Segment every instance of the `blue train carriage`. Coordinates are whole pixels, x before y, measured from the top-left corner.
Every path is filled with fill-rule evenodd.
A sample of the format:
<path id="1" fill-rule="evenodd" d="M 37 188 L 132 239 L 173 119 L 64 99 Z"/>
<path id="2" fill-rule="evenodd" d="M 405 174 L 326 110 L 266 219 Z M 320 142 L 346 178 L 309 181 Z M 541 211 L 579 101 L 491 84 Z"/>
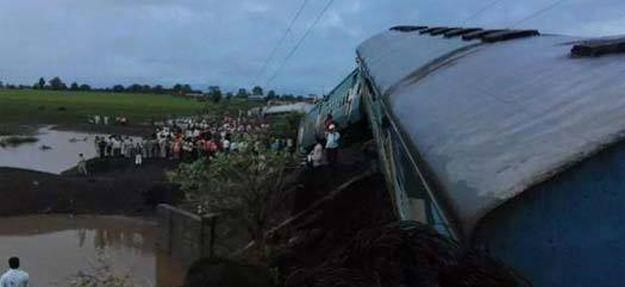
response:
<path id="1" fill-rule="evenodd" d="M 354 69 L 344 80 L 319 102 L 315 106 L 301 121 L 298 136 L 298 144 L 300 151 L 304 153 L 311 149 L 314 145 L 317 137 L 324 137 L 324 123 L 329 113 L 340 128 L 344 128 L 361 120 L 360 108 L 360 94 L 361 82 L 359 76 L 358 71 Z"/>
<path id="2" fill-rule="evenodd" d="M 491 30 L 438 27 L 399 26 L 369 39 L 358 48 L 359 70 L 365 80 L 362 96 L 379 150 L 398 214 L 402 218 L 427 222 L 443 233 L 465 244 L 486 250 L 527 277 L 536 286 L 623 286 L 625 278 L 625 115 L 625 38 L 618 37 L 595 39 L 556 35 L 541 35 L 536 31 Z"/>

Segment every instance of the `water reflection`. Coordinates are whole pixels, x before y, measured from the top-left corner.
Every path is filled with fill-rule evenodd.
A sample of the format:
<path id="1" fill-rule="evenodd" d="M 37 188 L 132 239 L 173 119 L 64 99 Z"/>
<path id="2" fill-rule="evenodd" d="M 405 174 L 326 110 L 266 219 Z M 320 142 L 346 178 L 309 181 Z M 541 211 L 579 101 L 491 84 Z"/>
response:
<path id="1" fill-rule="evenodd" d="M 22 258 L 24 269 L 29 272 L 35 286 L 65 286 L 64 282 L 80 270 L 89 271 L 97 261 L 99 252 L 103 251 L 108 262 L 112 263 L 115 271 L 128 274 L 142 286 L 179 286 L 182 282 L 185 270 L 176 262 L 167 256 L 156 251 L 156 243 L 158 232 L 156 223 L 151 220 L 117 217 L 84 216 L 73 218 L 65 216 L 31 216 L 0 219 L 0 264 L 3 264 L 4 259 L 14 255 Z"/>
<path id="2" fill-rule="evenodd" d="M 6 167 L 19 168 L 51 173 L 58 174 L 75 166 L 79 159 L 78 154 L 82 152 L 87 159 L 93 158 L 97 156 L 94 139 L 97 134 L 54 130 L 50 127 L 46 127 L 38 130 L 35 136 L 38 140 L 37 142 L 23 144 L 16 147 L 0 147 L 0 167 Z M 50 147 L 52 149 L 41 149 L 42 146 Z"/>

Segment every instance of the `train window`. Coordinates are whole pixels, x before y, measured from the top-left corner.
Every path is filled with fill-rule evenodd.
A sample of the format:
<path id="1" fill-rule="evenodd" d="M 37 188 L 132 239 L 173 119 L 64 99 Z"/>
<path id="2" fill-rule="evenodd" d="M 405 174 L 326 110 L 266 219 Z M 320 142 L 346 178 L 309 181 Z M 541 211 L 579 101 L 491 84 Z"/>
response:
<path id="1" fill-rule="evenodd" d="M 375 101 L 376 100 L 375 93 L 373 93 L 374 90 L 370 81 L 369 80 L 365 80 L 366 87 L 368 91 L 368 92 L 371 96 L 371 99 Z"/>
<path id="2" fill-rule="evenodd" d="M 393 141 L 396 142 L 394 150 L 395 157 L 398 159 L 397 164 L 397 169 L 403 171 L 398 175 L 401 181 L 408 196 L 415 198 L 423 198 L 425 193 L 423 186 L 417 180 L 416 173 L 417 172 L 413 170 L 411 162 L 408 158 L 402 147 L 399 143 L 399 139 L 396 133 L 393 133 Z"/>
<path id="3" fill-rule="evenodd" d="M 433 227 L 440 233 L 449 237 L 451 235 L 448 229 L 449 228 L 444 219 L 441 212 L 436 206 L 430 197 L 420 177 L 418 172 L 409 157 L 408 152 L 401 143 L 399 134 L 394 129 L 391 133 L 392 153 L 393 176 L 395 183 L 395 193 L 400 200 L 397 204 L 403 209 L 403 214 L 406 219 L 413 220 L 429 224 Z"/>

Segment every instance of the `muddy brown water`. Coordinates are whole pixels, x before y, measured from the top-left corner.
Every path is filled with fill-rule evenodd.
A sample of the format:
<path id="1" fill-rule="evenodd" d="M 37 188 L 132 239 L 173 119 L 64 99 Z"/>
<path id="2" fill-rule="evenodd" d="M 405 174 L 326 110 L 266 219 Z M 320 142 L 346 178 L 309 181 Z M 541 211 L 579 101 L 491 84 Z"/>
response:
<path id="1" fill-rule="evenodd" d="M 37 216 L 0 218 L 0 266 L 4 265 L 7 257 L 16 256 L 21 258 L 23 269 L 29 272 L 33 286 L 67 286 L 72 277 L 80 271 L 91 272 L 100 265 L 101 260 L 111 266 L 116 274 L 129 276 L 139 286 L 173 287 L 182 285 L 186 272 L 176 260 L 157 250 L 158 226 L 154 219 L 105 216 L 82 216 L 72 217 L 65 215 L 39 215 Z"/>

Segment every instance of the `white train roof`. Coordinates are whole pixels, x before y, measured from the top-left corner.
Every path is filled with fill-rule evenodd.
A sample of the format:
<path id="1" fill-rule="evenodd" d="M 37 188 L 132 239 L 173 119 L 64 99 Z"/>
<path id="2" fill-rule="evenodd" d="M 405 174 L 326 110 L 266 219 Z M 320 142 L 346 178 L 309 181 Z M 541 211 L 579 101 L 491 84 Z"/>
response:
<path id="1" fill-rule="evenodd" d="M 359 46 L 358 53 L 363 66 L 388 105 L 397 122 L 434 176 L 441 193 L 452 210 L 465 236 L 470 236 L 481 218 L 503 203 L 563 170 L 601 150 L 607 145 L 622 140 L 625 132 L 625 54 L 611 54 L 598 57 L 582 57 L 620 51 L 617 44 L 607 48 L 605 42 L 621 41 L 617 38 L 583 43 L 580 38 L 554 35 L 521 38 L 509 41 L 486 43 L 478 41 L 464 41 L 457 37 L 449 39 L 416 32 L 388 31 L 372 38 Z M 577 43 L 581 47 L 576 50 L 581 57 L 571 57 L 571 50 Z"/>

